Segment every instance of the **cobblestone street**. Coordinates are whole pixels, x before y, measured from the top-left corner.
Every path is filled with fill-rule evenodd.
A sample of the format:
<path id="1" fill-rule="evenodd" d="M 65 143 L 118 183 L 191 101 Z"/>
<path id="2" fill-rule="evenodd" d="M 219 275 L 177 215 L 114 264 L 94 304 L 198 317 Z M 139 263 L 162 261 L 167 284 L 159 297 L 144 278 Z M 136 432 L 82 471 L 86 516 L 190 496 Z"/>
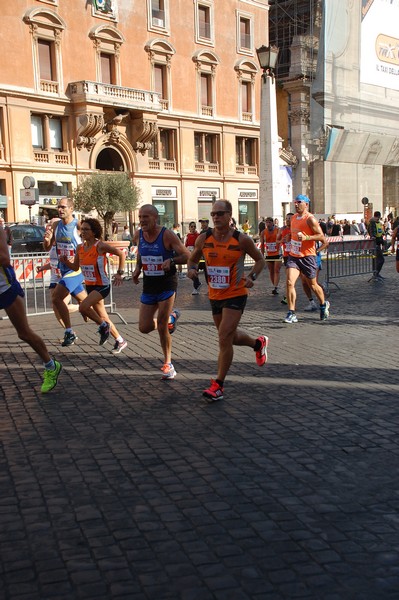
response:
<path id="1" fill-rule="evenodd" d="M 183 311 L 173 338 L 173 362 L 179 376 L 168 383 L 160 380 L 162 361 L 157 332 L 144 336 L 137 329 L 140 288 L 127 281 L 114 297 L 118 311 L 129 324 L 114 320 L 129 346 L 121 355 L 111 355 L 111 342 L 99 348 L 96 327 L 72 315 L 79 341 L 70 348 L 60 348 L 62 332 L 53 315 L 32 317 L 30 321 L 65 367 L 57 389 L 46 397 L 40 394 L 41 367 L 31 349 L 19 341 L 7 319 L 0 324 L 1 378 L 4 401 L 0 402 L 1 459 L 0 492 L 0 597 L 5 600 L 265 600 L 269 599 L 378 600 L 399 598 L 399 416 L 398 277 L 392 257 L 388 257 L 382 273 L 386 278 L 383 284 L 370 283 L 367 276 L 338 280 L 340 290 L 331 285 L 331 319 L 321 323 L 318 314 L 302 312 L 307 302 L 298 288 L 298 324 L 284 324 L 286 308 L 272 292 L 265 272 L 255 285 L 242 320 L 242 327 L 254 335 L 269 335 L 269 363 L 263 368 L 257 367 L 251 349 L 237 348 L 225 389 L 225 400 L 210 406 L 202 400 L 202 391 L 216 371 L 217 341 L 204 284 L 200 296 L 191 296 L 191 281 L 181 280 L 176 306 Z"/>

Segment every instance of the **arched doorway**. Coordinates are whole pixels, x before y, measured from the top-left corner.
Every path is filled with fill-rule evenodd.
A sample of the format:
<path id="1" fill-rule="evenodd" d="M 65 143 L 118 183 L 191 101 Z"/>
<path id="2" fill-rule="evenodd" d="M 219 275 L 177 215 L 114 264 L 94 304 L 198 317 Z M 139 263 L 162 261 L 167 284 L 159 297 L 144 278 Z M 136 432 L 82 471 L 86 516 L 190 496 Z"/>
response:
<path id="1" fill-rule="evenodd" d="M 96 169 L 100 170 L 109 171 L 125 171 L 125 164 L 121 155 L 118 151 L 113 148 L 104 148 L 98 155 L 96 161 Z"/>

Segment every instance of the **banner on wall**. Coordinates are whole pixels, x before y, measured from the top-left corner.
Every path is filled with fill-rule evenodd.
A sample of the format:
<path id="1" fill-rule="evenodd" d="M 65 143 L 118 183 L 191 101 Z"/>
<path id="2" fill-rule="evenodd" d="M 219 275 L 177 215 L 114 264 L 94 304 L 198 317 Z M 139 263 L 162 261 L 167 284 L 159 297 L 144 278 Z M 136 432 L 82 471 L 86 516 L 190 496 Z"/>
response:
<path id="1" fill-rule="evenodd" d="M 361 41 L 360 82 L 383 87 L 399 91 L 399 0 L 362 0 L 361 23 Z"/>

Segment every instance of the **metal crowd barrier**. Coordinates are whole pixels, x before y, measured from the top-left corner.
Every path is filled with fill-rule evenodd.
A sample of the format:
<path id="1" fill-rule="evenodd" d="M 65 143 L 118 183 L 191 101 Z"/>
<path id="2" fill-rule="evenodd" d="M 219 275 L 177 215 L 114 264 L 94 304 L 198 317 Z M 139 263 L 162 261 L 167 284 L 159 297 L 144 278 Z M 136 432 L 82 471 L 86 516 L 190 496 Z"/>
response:
<path id="1" fill-rule="evenodd" d="M 27 316 L 34 316 L 50 314 L 53 313 L 49 288 L 50 280 L 50 270 L 39 273 L 36 272 L 36 267 L 46 265 L 49 261 L 48 253 L 34 253 L 30 254 L 13 254 L 11 257 L 11 263 L 15 270 L 16 276 L 24 291 L 25 295 L 24 299 Z M 110 293 L 106 300 L 105 306 L 109 314 L 114 314 L 118 316 L 124 324 L 127 324 L 124 318 L 117 312 L 113 292 L 112 277 L 118 266 L 112 265 L 110 259 L 107 259 L 108 265 L 108 270 L 111 280 Z M 5 319 L 9 317 L 2 314 L 0 319 Z M 72 303 L 77 303 L 73 298 Z"/>
<path id="2" fill-rule="evenodd" d="M 346 277 L 373 273 L 376 254 L 376 246 L 374 240 L 361 238 L 357 237 L 351 240 L 339 238 L 327 238 L 329 245 L 327 249 L 323 266 L 325 265 L 325 277 L 323 285 L 324 289 L 328 291 L 331 282 L 338 290 L 340 286 L 332 280 Z"/>

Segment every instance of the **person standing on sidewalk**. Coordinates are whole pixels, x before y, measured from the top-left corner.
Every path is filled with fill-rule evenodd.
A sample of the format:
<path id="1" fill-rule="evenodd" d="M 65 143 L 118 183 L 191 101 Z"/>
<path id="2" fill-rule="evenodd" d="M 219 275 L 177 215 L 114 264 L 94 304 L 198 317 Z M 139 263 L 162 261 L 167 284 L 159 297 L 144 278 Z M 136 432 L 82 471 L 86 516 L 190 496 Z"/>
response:
<path id="1" fill-rule="evenodd" d="M 76 252 L 77 247 L 81 242 L 78 227 L 78 221 L 73 215 L 74 204 L 72 199 L 68 198 L 61 198 L 58 204 L 58 213 L 61 221 L 53 223 L 50 229 L 45 231 L 43 246 L 46 251 L 50 251 L 51 247 L 55 243 L 57 250 L 58 257 L 65 256 L 68 260 L 73 262 Z M 87 294 L 84 287 L 84 279 L 81 270 L 76 272 L 67 265 L 60 261 L 59 264 L 61 278 L 55 286 L 52 298 L 52 302 L 58 313 L 65 325 L 64 339 L 61 346 L 66 347 L 74 344 L 77 337 L 72 328 L 69 310 L 64 301 L 69 294 L 73 295 L 80 304 L 86 298 Z"/>
<path id="2" fill-rule="evenodd" d="M 384 227 L 381 221 L 381 212 L 375 211 L 373 216 L 370 220 L 367 229 L 369 235 L 371 240 L 375 241 L 375 257 L 373 261 L 373 277 L 374 281 L 381 282 L 383 279 L 380 273 L 385 261 L 384 254 L 384 244 L 385 246 L 384 237 Z"/>
<path id="3" fill-rule="evenodd" d="M 202 392 L 208 403 L 222 400 L 224 396 L 224 382 L 233 360 L 234 346 L 248 346 L 254 350 L 257 364 L 262 367 L 267 359 L 268 338 L 264 335 L 254 338 L 237 328 L 246 304 L 248 292 L 265 266 L 265 262 L 261 254 L 250 237 L 230 227 L 230 221 L 232 214 L 232 204 L 227 200 L 218 200 L 213 204 L 211 215 L 215 227 L 206 231 L 197 238 L 194 250 L 188 261 L 188 276 L 193 280 L 197 275 L 199 259 L 204 255 L 208 274 L 208 289 L 214 323 L 218 331 L 219 343 L 218 370 L 216 379 L 211 381 L 210 387 Z M 244 272 L 244 260 L 247 253 L 255 262 L 247 276 Z"/>
<path id="4" fill-rule="evenodd" d="M 317 220 L 308 210 L 310 201 L 308 197 L 301 194 L 296 197 L 294 203 L 296 213 L 291 217 L 290 228 L 291 226 L 290 254 L 286 266 L 286 281 L 287 289 L 286 293 L 288 306 L 288 312 L 284 322 L 292 324 L 298 322 L 295 310 L 296 296 L 295 285 L 300 274 L 306 278 L 308 286 L 318 299 L 320 308 L 320 319 L 323 321 L 328 318 L 330 303 L 325 300 L 324 290 L 317 282 L 317 272 L 316 249 L 315 242 L 321 241 L 323 244 L 325 240 L 324 235 Z"/>
<path id="5" fill-rule="evenodd" d="M 127 347 L 127 343 L 119 333 L 109 317 L 104 304 L 104 300 L 110 293 L 111 283 L 107 273 L 106 253 L 118 256 L 119 262 L 119 267 L 113 279 L 113 286 L 120 286 L 123 282 L 125 259 L 125 254 L 122 250 L 102 241 L 103 230 L 99 220 L 92 218 L 82 220 L 80 229 L 83 242 L 77 249 L 73 262 L 68 260 L 65 256 L 60 256 L 60 261 L 75 271 L 82 270 L 86 287 L 87 297 L 80 303 L 79 311 L 86 320 L 90 319 L 99 325 L 98 331 L 100 338 L 99 345 L 104 345 L 111 334 L 115 341 L 112 353 L 118 354 Z"/>
<path id="6" fill-rule="evenodd" d="M 48 393 L 57 385 L 59 376 L 62 370 L 62 364 L 50 356 L 47 348 L 43 339 L 34 332 L 30 327 L 27 318 L 25 306 L 23 299 L 24 292 L 16 277 L 15 272 L 10 263 L 10 256 L 5 232 L 0 227 L 0 309 L 4 309 L 16 331 L 19 338 L 29 344 L 42 360 L 45 367 L 41 389 L 41 393 Z"/>
<path id="7" fill-rule="evenodd" d="M 176 265 L 186 264 L 190 253 L 174 232 L 158 224 L 158 211 L 153 205 L 147 204 L 139 208 L 139 221 L 140 229 L 134 233 L 133 244 L 138 247 L 137 264 L 132 276 L 133 282 L 138 285 L 141 271 L 143 271 L 143 288 L 139 313 L 139 329 L 141 333 L 147 334 L 157 329 L 164 358 L 164 363 L 162 369 L 162 380 L 173 379 L 177 373 L 171 361 L 172 344 L 171 335 L 176 327 L 176 322 L 180 315 L 179 311 L 173 308 L 178 282 Z"/>

